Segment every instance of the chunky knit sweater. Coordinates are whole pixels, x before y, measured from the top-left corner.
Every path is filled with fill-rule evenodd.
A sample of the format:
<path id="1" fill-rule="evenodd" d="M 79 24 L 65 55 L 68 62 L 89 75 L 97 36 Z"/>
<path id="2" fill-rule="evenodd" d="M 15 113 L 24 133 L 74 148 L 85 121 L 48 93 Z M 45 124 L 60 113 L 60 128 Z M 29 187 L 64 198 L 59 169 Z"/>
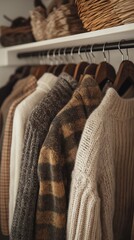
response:
<path id="1" fill-rule="evenodd" d="M 11 232 L 11 240 L 33 240 L 34 230 L 34 225 L 36 204 L 38 193 L 38 183 L 37 168 L 39 153 L 48 131 L 51 123 L 53 119 L 56 115 L 64 106 L 70 99 L 76 86 L 77 86 L 77 82 L 68 75 L 66 73 L 62 73 L 57 81 L 56 85 L 53 88 L 41 102 L 36 106 L 31 115 L 28 122 L 24 138 L 24 144 L 22 160 L 21 171 L 18 190 L 16 204 Z"/>
<path id="2" fill-rule="evenodd" d="M 64 240 L 66 235 L 66 224 L 69 193 L 70 189 L 71 175 L 73 169 L 77 151 L 82 132 L 87 119 L 92 111 L 98 106 L 101 100 L 101 92 L 98 85 L 95 80 L 90 77 L 86 78 L 88 79 L 84 79 L 78 89 L 76 89 L 71 100 L 69 102 L 61 111 L 52 122 L 49 132 L 42 147 L 39 159 L 38 167 L 39 183 L 39 194 L 37 210 L 36 223 L 36 233 L 35 240 Z"/>
<path id="3" fill-rule="evenodd" d="M 72 176 L 67 228 L 67 240 L 118 240 L 127 240 L 131 239 L 131 232 L 134 209 L 134 98 L 130 99 L 124 99 L 119 96 L 114 89 L 110 88 L 107 92 L 99 107 L 93 112 L 87 121 L 80 143 Z"/>
<path id="4" fill-rule="evenodd" d="M 24 133 L 26 128 L 26 124 L 29 116 L 33 109 L 40 101 L 43 97 L 45 97 L 55 84 L 57 80 L 57 77 L 50 73 L 45 73 L 38 81 L 36 90 L 29 96 L 20 103 L 17 107 L 15 111 L 13 122 L 12 141 L 11 147 L 10 162 L 10 184 L 9 205 L 9 230 L 11 230 L 11 228 L 13 216 L 15 206 L 19 180 L 20 171 L 21 159 L 22 154 L 23 146 Z"/>

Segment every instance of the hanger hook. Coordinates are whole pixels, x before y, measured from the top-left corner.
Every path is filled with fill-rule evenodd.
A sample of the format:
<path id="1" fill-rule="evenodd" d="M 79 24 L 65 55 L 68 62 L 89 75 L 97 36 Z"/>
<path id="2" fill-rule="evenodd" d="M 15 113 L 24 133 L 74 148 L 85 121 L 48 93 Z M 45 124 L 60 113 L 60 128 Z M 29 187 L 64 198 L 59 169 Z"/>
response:
<path id="1" fill-rule="evenodd" d="M 70 54 L 72 58 L 72 63 L 75 62 L 73 54 L 73 51 L 75 47 L 72 47 L 71 49 L 71 53 Z"/>
<path id="2" fill-rule="evenodd" d="M 46 60 L 45 62 L 45 57 L 43 51 L 42 54 L 42 64 L 45 64 Z"/>
<path id="3" fill-rule="evenodd" d="M 126 48 L 127 58 L 128 61 L 129 59 L 129 53 L 128 48 Z"/>
<path id="4" fill-rule="evenodd" d="M 122 56 L 122 61 L 124 61 L 124 55 L 122 51 L 121 50 L 121 43 L 122 39 L 118 44 L 118 48 Z"/>
<path id="5" fill-rule="evenodd" d="M 107 56 L 106 58 L 105 48 L 107 43 L 104 43 L 103 47 L 103 51 L 104 61 L 107 62 Z"/>
<path id="6" fill-rule="evenodd" d="M 60 63 L 62 63 L 63 59 L 62 61 L 61 54 L 61 49 L 58 49 L 58 56 L 60 60 Z"/>
<path id="7" fill-rule="evenodd" d="M 129 51 L 127 47 L 126 50 L 126 55 L 127 53 L 126 57 L 127 55 L 127 60 L 129 60 Z M 124 40 L 123 40 L 124 42 L 126 41 Z"/>
<path id="8" fill-rule="evenodd" d="M 95 64 L 96 60 L 94 53 L 93 55 L 93 49 L 94 43 L 92 46 L 91 44 L 90 51 L 90 52 L 92 56 L 94 58 L 94 62 Z"/>
<path id="9" fill-rule="evenodd" d="M 66 48 L 64 48 L 63 53 L 66 63 L 68 63 L 68 60 L 66 52 Z"/>
<path id="10" fill-rule="evenodd" d="M 57 50 L 53 49 L 53 58 L 56 64 L 56 60 L 55 51 Z"/>
<path id="11" fill-rule="evenodd" d="M 88 44 L 85 48 L 85 53 L 86 57 L 89 62 L 92 62 L 92 59 L 89 53 L 87 53 L 88 47 L 89 46 Z M 89 57 L 88 58 L 88 56 L 89 56 Z"/>
<path id="12" fill-rule="evenodd" d="M 58 60 L 56 58 L 56 53 L 57 49 L 54 49 L 53 52 L 53 56 L 55 60 L 56 65 L 59 64 Z"/>
<path id="13" fill-rule="evenodd" d="M 53 65 L 53 60 L 52 59 L 54 58 L 51 58 L 50 53 L 51 50 L 48 50 L 47 54 L 47 58 L 50 63 L 50 65 Z"/>
<path id="14" fill-rule="evenodd" d="M 42 56 L 41 51 L 38 55 L 39 63 L 41 66 L 43 64 L 42 60 Z"/>
<path id="15" fill-rule="evenodd" d="M 81 50 L 82 46 L 81 45 L 78 49 L 78 54 L 80 58 L 81 61 L 83 61 L 83 59 L 81 55 Z"/>

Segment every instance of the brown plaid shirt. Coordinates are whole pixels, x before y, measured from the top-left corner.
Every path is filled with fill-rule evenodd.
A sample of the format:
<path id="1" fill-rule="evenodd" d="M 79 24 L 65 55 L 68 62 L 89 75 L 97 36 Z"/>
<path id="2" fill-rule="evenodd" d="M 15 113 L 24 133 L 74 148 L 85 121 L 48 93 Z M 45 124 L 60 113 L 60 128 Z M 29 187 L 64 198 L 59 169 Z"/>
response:
<path id="1" fill-rule="evenodd" d="M 15 110 L 18 104 L 25 98 L 30 94 L 33 92 L 36 87 L 36 80 L 34 76 L 29 76 L 31 77 L 27 78 L 27 83 L 25 87 L 24 87 L 22 91 L 22 95 L 14 101 L 10 107 L 7 118 L 6 123 L 4 134 L 4 137 L 2 149 L 1 163 L 0 176 L 0 224 L 3 235 L 8 236 L 9 234 L 8 220 L 9 218 L 9 183 L 10 175 L 9 177 L 10 171 L 10 152 L 12 136 L 12 132 L 13 118 Z"/>
<path id="2" fill-rule="evenodd" d="M 75 161 L 77 151 L 82 132 L 87 119 L 91 113 L 99 104 L 101 100 L 102 96 L 101 92 L 98 85 L 95 80 L 90 77 L 83 79 L 78 89 L 76 89 L 71 100 L 62 110 L 56 117 L 53 121 L 40 153 L 38 164 L 39 188 L 39 193 L 37 206 L 36 221 L 36 233 L 35 240 L 66 240 L 66 225 L 68 202 L 70 188 L 71 176 Z"/>
<path id="3" fill-rule="evenodd" d="M 0 127 L 1 128 L 0 131 L 0 156 L 1 158 L 1 154 L 3 142 L 5 126 L 7 117 L 10 107 L 15 100 L 23 95 L 23 89 L 24 89 L 26 85 L 28 80 L 31 76 L 18 80 L 16 84 L 15 84 L 11 93 L 4 101 L 1 107 L 1 111 L 2 121 Z"/>
<path id="4" fill-rule="evenodd" d="M 1 135 L 2 123 L 2 114 L 0 109 L 0 133 Z"/>

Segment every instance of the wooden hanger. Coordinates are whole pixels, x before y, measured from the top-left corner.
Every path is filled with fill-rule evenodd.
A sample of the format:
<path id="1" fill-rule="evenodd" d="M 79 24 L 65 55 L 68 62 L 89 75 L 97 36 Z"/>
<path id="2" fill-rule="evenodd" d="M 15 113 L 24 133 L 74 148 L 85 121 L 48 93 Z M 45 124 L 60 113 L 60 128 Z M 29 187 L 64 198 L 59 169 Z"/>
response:
<path id="1" fill-rule="evenodd" d="M 55 71 L 56 65 L 51 65 L 48 69 L 49 74 L 50 73 L 53 73 L 54 69 Z"/>
<path id="2" fill-rule="evenodd" d="M 76 81 L 77 79 L 78 83 L 82 74 L 83 75 L 84 72 L 87 66 L 88 68 L 89 64 L 88 62 L 84 62 L 84 61 L 76 65 L 74 73 L 74 76 L 73 76 Z"/>
<path id="3" fill-rule="evenodd" d="M 49 65 L 40 65 L 42 66 L 38 66 L 32 67 L 30 73 L 35 76 L 38 81 L 42 75 L 46 72 L 47 72 L 48 68 L 49 70 Z"/>
<path id="4" fill-rule="evenodd" d="M 90 64 L 85 68 L 84 75 L 89 74 L 87 75 L 95 76 L 96 70 L 98 65 L 97 64 L 92 62 L 92 58 L 90 56 L 91 63 L 92 64 Z M 95 55 L 93 53 L 93 47 L 94 45 L 91 46 L 89 57 L 90 55 L 91 53 L 91 55 L 94 59 L 95 62 Z"/>
<path id="5" fill-rule="evenodd" d="M 95 75 L 98 65 L 94 63 L 92 63 L 86 67 L 84 73 L 84 75 L 88 74 L 89 75 L 95 76 Z"/>
<path id="6" fill-rule="evenodd" d="M 53 59 L 55 59 L 56 64 L 58 59 L 58 65 L 57 64 L 52 66 L 49 66 L 51 67 L 47 70 L 52 73 L 56 76 L 59 76 L 63 69 L 65 65 L 66 64 L 63 64 L 59 63 L 59 62 L 58 58 L 56 61 L 56 58 L 57 54 L 56 53 L 57 49 L 54 49 L 53 52 Z M 48 50 L 47 56 L 48 60 L 50 57 L 49 52 L 50 54 L 50 50 Z M 60 48 L 58 51 L 58 55 L 60 58 Z"/>
<path id="7" fill-rule="evenodd" d="M 119 41 L 118 48 L 122 56 L 122 61 L 121 63 L 118 71 L 117 74 L 114 84 L 115 89 L 118 91 L 119 95 L 124 95 L 127 90 L 133 85 L 134 85 L 134 66 L 133 62 L 129 61 L 128 50 L 126 48 L 127 54 L 127 58 L 128 60 L 124 60 L 124 55 L 122 51 L 121 50 L 120 45 L 121 41 L 120 43 Z"/>
<path id="8" fill-rule="evenodd" d="M 55 76 L 59 76 L 60 74 L 63 70 L 65 66 L 65 64 L 60 64 L 58 65 L 54 68 L 53 73 Z"/>
<path id="9" fill-rule="evenodd" d="M 89 63 L 93 61 L 92 60 L 91 56 L 87 54 L 86 49 L 85 52 L 87 58 L 88 64 L 85 68 L 83 72 L 83 76 L 82 74 L 79 80 L 79 82 L 81 82 L 85 75 L 90 75 L 95 76 L 96 70 L 98 65 L 94 63 Z M 92 44 L 90 52 L 92 55 L 95 60 L 95 57 L 92 50 L 93 46 Z M 89 58 L 90 56 L 90 60 Z"/>
<path id="10" fill-rule="evenodd" d="M 103 51 L 104 59 L 106 61 L 101 62 L 98 66 L 96 70 L 95 77 L 95 78 L 101 89 L 103 89 L 103 88 L 107 82 L 108 81 L 110 81 L 112 83 L 114 82 L 116 77 L 116 73 L 114 68 L 111 64 L 110 65 L 107 61 L 105 53 L 105 45 L 106 45 L 105 43 L 103 47 Z"/>
<path id="11" fill-rule="evenodd" d="M 62 72 L 66 72 L 68 74 L 73 77 L 74 75 L 75 70 L 76 66 L 76 64 L 72 63 L 68 63 L 70 64 L 66 64 L 62 71 Z"/>
<path id="12" fill-rule="evenodd" d="M 89 65 L 88 61 L 87 61 L 87 62 L 84 60 L 81 54 L 81 45 L 78 49 L 78 54 L 80 58 L 80 63 L 77 64 L 75 69 L 74 76 L 73 75 L 74 79 L 75 79 L 79 82 L 84 72 L 86 67 Z M 85 55 L 86 53 L 86 48 L 85 50 Z M 87 57 L 87 60 L 89 59 Z"/>
<path id="13" fill-rule="evenodd" d="M 128 87 L 131 87 L 133 83 L 134 85 L 134 66 L 133 62 L 132 62 L 128 60 L 124 60 L 120 65 L 114 84 L 114 88 L 118 91 L 119 95 L 123 96 L 122 95 L 130 88 Z"/>
<path id="14" fill-rule="evenodd" d="M 68 63 L 64 66 L 64 67 L 62 71 L 62 72 L 66 72 L 68 74 L 73 77 L 74 76 L 75 68 L 76 68 L 76 64 L 74 63 Z M 66 47 L 64 50 L 64 56 L 66 60 L 66 62 L 68 62 L 68 60 L 66 54 Z M 73 57 L 73 49 L 75 48 L 72 48 L 71 51 L 72 62 L 74 60 Z"/>
<path id="15" fill-rule="evenodd" d="M 113 83 L 116 77 L 116 73 L 114 67 L 110 64 L 106 62 L 101 62 L 98 66 L 96 70 L 95 77 L 96 80 L 98 84 L 99 84 L 101 89 L 103 88 L 107 81 L 109 81 Z"/>
<path id="16" fill-rule="evenodd" d="M 126 90 L 124 94 L 121 96 L 124 98 L 133 98 L 134 96 L 134 84 L 127 89 L 129 90 Z"/>

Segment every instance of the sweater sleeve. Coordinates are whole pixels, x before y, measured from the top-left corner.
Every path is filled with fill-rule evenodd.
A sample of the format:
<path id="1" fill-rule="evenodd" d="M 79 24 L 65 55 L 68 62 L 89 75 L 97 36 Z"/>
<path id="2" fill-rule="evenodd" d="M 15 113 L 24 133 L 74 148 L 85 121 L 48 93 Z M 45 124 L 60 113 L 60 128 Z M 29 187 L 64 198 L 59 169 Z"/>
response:
<path id="1" fill-rule="evenodd" d="M 92 189 L 89 182 L 85 178 L 80 172 L 79 175 L 79 179 L 76 177 L 72 180 L 71 189 L 69 208 L 68 212 L 67 229 L 67 240 L 80 240 L 80 239 L 84 240 L 88 239 L 95 240 L 93 239 L 100 240 L 101 240 L 101 231 L 100 210 L 100 199 L 95 189 Z M 82 180 L 83 177 L 83 182 Z"/>
<path id="2" fill-rule="evenodd" d="M 101 123 L 96 123 L 91 116 L 91 120 L 88 119 L 82 136 L 77 155 L 74 170 L 72 176 L 72 181 L 71 186 L 69 206 L 67 222 L 67 240 L 86 240 L 88 239 L 93 240 L 108 239 L 112 239 L 112 225 L 113 203 L 112 183 L 111 178 L 113 175 L 113 171 L 110 165 L 106 166 L 109 161 L 109 156 L 107 150 L 107 145 L 105 145 L 105 134 L 104 129 Z"/>
<path id="3" fill-rule="evenodd" d="M 15 111 L 13 122 L 12 140 L 10 158 L 10 183 L 9 192 L 10 190 L 9 199 L 9 229 L 11 232 L 11 229 L 13 217 L 15 207 L 17 192 L 18 188 L 19 178 L 20 171 L 22 150 L 24 134 L 24 128 L 25 130 L 24 123 L 24 114 L 22 110 L 25 110 L 23 109 L 21 110 L 18 105 Z M 19 131 L 19 135 L 18 133 Z"/>
<path id="4" fill-rule="evenodd" d="M 38 164 L 39 186 L 39 192 L 37 208 L 36 217 L 36 235 L 35 240 L 43 240 L 44 238 L 47 240 L 55 239 L 56 240 L 65 240 L 66 214 L 66 184 L 65 175 L 63 169 L 65 168 L 63 159 L 62 154 L 63 149 L 62 144 L 62 136 L 60 126 L 58 127 L 52 124 L 49 134 L 48 134 L 40 153 Z"/>

